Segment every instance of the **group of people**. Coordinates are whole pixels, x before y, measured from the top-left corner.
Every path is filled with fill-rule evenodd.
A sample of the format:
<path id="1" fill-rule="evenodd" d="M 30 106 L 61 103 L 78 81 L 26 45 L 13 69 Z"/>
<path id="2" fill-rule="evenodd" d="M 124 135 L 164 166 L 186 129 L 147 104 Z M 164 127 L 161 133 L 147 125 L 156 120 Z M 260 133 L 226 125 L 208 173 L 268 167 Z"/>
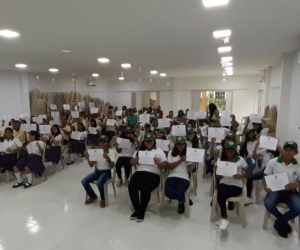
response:
<path id="1" fill-rule="evenodd" d="M 128 109 L 124 105 L 121 111 L 111 106 L 106 115 L 100 114 L 91 114 L 87 111 L 81 112 L 79 118 L 72 118 L 69 112 L 62 112 L 59 123 L 51 125 L 51 134 L 41 134 L 36 130 L 27 133 L 21 130 L 21 125 L 24 121 L 12 120 L 9 127 L 4 128 L 4 136 L 2 140 L 7 143 L 7 149 L 0 157 L 1 172 L 8 171 L 13 171 L 18 182 L 12 188 L 23 186 L 28 189 L 32 184 L 32 173 L 42 174 L 45 168 L 43 162 L 43 154 L 45 160 L 58 164 L 64 149 L 68 152 L 69 158 L 68 165 L 74 164 L 74 154 L 85 157 L 90 167 L 95 168 L 93 172 L 84 178 L 81 182 L 88 196 L 84 204 L 90 204 L 97 201 L 97 196 L 90 184 L 96 181 L 100 196 L 100 207 L 105 207 L 104 184 L 111 179 L 111 171 L 115 166 L 118 179 L 117 187 L 123 186 L 127 187 L 134 211 L 129 218 L 140 222 L 144 220 L 146 209 L 150 200 L 152 191 L 162 185 L 165 195 L 170 199 L 178 200 L 178 213 L 182 214 L 185 210 L 185 194 L 190 185 L 190 176 L 196 171 L 200 162 L 188 162 L 186 156 L 187 148 L 203 148 L 206 152 L 204 161 L 207 174 L 211 174 L 217 181 L 217 199 L 221 213 L 221 217 L 217 224 L 221 230 L 227 229 L 229 223 L 226 209 L 233 210 L 234 204 L 230 202 L 226 203 L 228 198 L 238 196 L 243 193 L 244 180 L 246 180 L 247 197 L 245 201 L 247 205 L 252 203 L 252 188 L 254 180 L 262 180 L 266 194 L 264 201 L 266 209 L 277 218 L 274 225 L 279 235 L 286 238 L 291 231 L 288 222 L 300 214 L 300 197 L 299 192 L 300 170 L 298 162 L 294 157 L 298 152 L 298 146 L 296 142 L 290 141 L 284 143 L 282 147 L 278 146 L 276 151 L 271 151 L 260 147 L 259 136 L 273 133 L 276 129 L 263 121 L 254 123 L 248 119 L 242 132 L 244 141 L 240 143 L 237 134 L 239 123 L 235 120 L 235 116 L 231 114 L 231 126 L 223 127 L 226 136 L 220 143 L 216 143 L 216 138 L 208 138 L 208 127 L 221 128 L 219 111 L 213 103 L 208 108 L 207 117 L 203 119 L 191 120 L 183 110 L 179 110 L 176 117 L 172 111 L 165 117 L 161 108 Z M 284 190 L 274 192 L 267 187 L 263 176 L 286 173 L 289 181 Z M 218 175 L 218 166 L 223 162 L 228 162 L 237 164 L 237 173 L 231 177 Z M 90 156 L 86 152 L 87 145 L 93 148 L 103 149 L 103 155 L 97 160 L 90 160 Z M 185 136 L 172 136 L 172 125 L 185 125 Z M 279 203 L 286 203 L 289 209 L 284 215 L 275 207 Z M 165 140 L 168 144 L 168 150 L 157 147 L 156 140 Z M 167 118 L 170 124 L 164 127 L 158 127 L 160 118 Z M 141 114 L 149 114 L 149 122 L 138 122 Z M 117 139 L 124 139 L 130 141 L 130 146 L 122 147 Z M 27 175 L 27 183 L 22 182 L 22 171 Z M 53 118 L 43 120 L 43 124 L 50 124 Z M 122 178 L 122 166 L 125 171 L 125 179 Z M 132 168 L 136 169 L 131 177 Z"/>

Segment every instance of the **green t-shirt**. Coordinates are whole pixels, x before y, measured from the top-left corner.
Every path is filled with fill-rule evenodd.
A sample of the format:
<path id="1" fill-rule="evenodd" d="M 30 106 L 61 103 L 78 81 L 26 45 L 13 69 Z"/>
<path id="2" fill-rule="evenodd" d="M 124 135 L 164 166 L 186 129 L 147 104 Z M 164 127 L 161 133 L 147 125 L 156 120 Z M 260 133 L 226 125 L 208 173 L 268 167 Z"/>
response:
<path id="1" fill-rule="evenodd" d="M 131 116 L 128 116 L 127 118 L 127 122 L 129 126 L 134 126 L 138 121 L 138 117 L 135 115 Z"/>

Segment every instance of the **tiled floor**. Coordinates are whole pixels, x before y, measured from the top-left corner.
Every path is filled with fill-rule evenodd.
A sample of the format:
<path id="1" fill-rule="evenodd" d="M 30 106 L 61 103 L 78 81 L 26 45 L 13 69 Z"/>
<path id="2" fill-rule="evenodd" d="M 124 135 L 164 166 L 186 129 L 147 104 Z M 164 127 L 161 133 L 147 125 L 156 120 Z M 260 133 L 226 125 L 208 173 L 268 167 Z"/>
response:
<path id="1" fill-rule="evenodd" d="M 264 210 L 263 205 L 252 205 L 247 207 L 246 211 L 248 224 L 246 230 L 242 228 L 234 211 L 229 213 L 230 224 L 227 232 L 221 233 L 216 225 L 209 223 L 210 208 L 209 204 L 211 199 L 209 195 L 210 179 L 203 179 L 199 176 L 198 197 L 193 197 L 194 205 L 191 209 L 191 216 L 188 220 L 185 216 L 177 214 L 175 201 L 165 206 L 161 215 L 154 215 L 150 210 L 146 214 L 145 221 L 141 223 L 129 220 L 130 210 L 130 203 L 126 187 L 117 188 L 117 198 L 113 198 L 111 185 L 109 188 L 109 196 L 110 206 L 101 210 L 98 202 L 88 206 L 84 205 L 85 193 L 80 182 L 85 175 L 93 170 L 83 161 L 49 176 L 48 180 L 26 190 L 22 188 L 12 189 L 11 187 L 14 182 L 8 184 L 4 183 L 4 176 L 0 176 L 0 198 L 1 202 L 0 225 L 0 249 L 17 250 L 56 250 L 111 249 L 132 250 L 153 249 L 157 250 L 178 249 L 204 249 L 208 250 L 215 249 L 245 250 L 262 249 L 266 250 L 287 249 L 300 249 L 300 242 L 295 231 L 286 240 L 277 236 L 270 220 L 267 232 L 262 229 Z M 49 173 L 52 168 L 50 163 Z"/>

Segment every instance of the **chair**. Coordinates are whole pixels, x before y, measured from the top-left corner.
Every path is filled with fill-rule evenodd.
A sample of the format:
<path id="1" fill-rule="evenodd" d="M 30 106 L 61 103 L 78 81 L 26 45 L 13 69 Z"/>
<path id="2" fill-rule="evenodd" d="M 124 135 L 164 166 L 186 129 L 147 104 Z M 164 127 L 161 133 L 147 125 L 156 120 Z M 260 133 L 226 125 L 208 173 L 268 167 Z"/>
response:
<path id="1" fill-rule="evenodd" d="M 36 179 L 39 178 L 37 174 L 33 173 L 32 174 L 32 186 L 35 186 L 36 184 Z M 46 147 L 46 143 L 43 144 L 45 144 L 44 146 L 42 158 L 42 162 L 44 165 L 45 161 L 45 157 Z M 45 170 L 44 172 L 41 176 L 40 174 L 40 177 L 44 177 L 45 181 L 48 179 L 46 173 L 45 175 Z"/>

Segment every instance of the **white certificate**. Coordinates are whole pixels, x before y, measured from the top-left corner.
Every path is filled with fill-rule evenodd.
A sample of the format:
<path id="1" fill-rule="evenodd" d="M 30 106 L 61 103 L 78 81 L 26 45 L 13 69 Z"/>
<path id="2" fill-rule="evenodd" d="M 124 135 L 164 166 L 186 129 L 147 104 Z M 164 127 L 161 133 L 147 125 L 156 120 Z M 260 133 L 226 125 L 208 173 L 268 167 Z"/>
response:
<path id="1" fill-rule="evenodd" d="M 237 174 L 238 164 L 233 162 L 219 161 L 217 163 L 217 169 L 216 174 L 222 176 L 231 177 Z"/>
<path id="2" fill-rule="evenodd" d="M 119 138 L 118 136 L 117 141 L 118 145 L 119 143 L 119 148 L 125 149 L 127 148 L 131 148 L 131 143 L 129 139 Z"/>
<path id="3" fill-rule="evenodd" d="M 139 122 L 144 123 L 149 123 L 150 121 L 150 115 L 148 114 L 141 114 L 143 115 L 139 115 Z"/>
<path id="4" fill-rule="evenodd" d="M 42 123 L 42 119 L 39 117 L 34 117 L 33 116 L 32 121 L 38 124 L 41 124 Z"/>
<path id="5" fill-rule="evenodd" d="M 187 114 L 187 119 L 190 120 L 197 120 L 198 118 L 198 112 L 190 111 L 188 111 Z"/>
<path id="6" fill-rule="evenodd" d="M 57 110 L 57 108 L 56 104 L 50 104 L 50 109 L 53 110 Z"/>
<path id="7" fill-rule="evenodd" d="M 141 164 L 148 165 L 152 165 L 156 164 L 154 162 L 154 153 L 146 151 L 138 151 L 138 156 L 139 158 L 138 163 Z"/>
<path id="8" fill-rule="evenodd" d="M 98 108 L 93 107 L 91 108 L 90 109 L 90 113 L 93 114 L 97 114 L 98 112 Z"/>
<path id="9" fill-rule="evenodd" d="M 21 124 L 22 130 L 27 131 L 25 132 L 36 131 L 37 127 L 36 124 Z"/>
<path id="10" fill-rule="evenodd" d="M 104 152 L 103 149 L 88 149 L 89 160 L 92 161 L 96 161 L 103 160 L 103 156 Z"/>
<path id="11" fill-rule="evenodd" d="M 74 118 L 79 118 L 79 111 L 71 111 L 71 116 Z"/>
<path id="12" fill-rule="evenodd" d="M 264 177 L 268 188 L 272 190 L 274 192 L 276 191 L 285 190 L 285 186 L 290 183 L 286 172 L 285 172 L 277 174 L 271 175 L 269 175 Z"/>
<path id="13" fill-rule="evenodd" d="M 108 126 L 114 126 L 115 124 L 115 120 L 113 119 L 107 119 L 106 124 Z"/>
<path id="14" fill-rule="evenodd" d="M 230 118 L 231 114 L 229 111 L 222 111 L 221 116 L 222 117 Z"/>
<path id="15" fill-rule="evenodd" d="M 123 113 L 122 110 L 117 110 L 116 112 L 116 116 L 122 116 Z"/>
<path id="16" fill-rule="evenodd" d="M 3 115 L 3 120 L 8 121 L 12 120 L 11 119 L 11 115 Z"/>
<path id="17" fill-rule="evenodd" d="M 163 151 L 167 151 L 171 150 L 169 148 L 170 141 L 168 140 L 166 140 L 156 139 L 156 147 L 162 149 Z"/>
<path id="18" fill-rule="evenodd" d="M 173 125 L 172 128 L 172 136 L 186 136 L 186 126 L 184 125 Z"/>
<path id="19" fill-rule="evenodd" d="M 77 103 L 78 107 L 86 108 L 85 107 L 85 102 L 79 102 Z"/>
<path id="20" fill-rule="evenodd" d="M 52 111 L 51 114 L 52 118 L 55 119 L 59 119 L 60 114 L 58 113 L 60 112 L 56 112 Z"/>
<path id="21" fill-rule="evenodd" d="M 139 136 L 141 136 L 143 138 L 145 135 L 145 131 L 140 131 Z"/>
<path id="22" fill-rule="evenodd" d="M 207 112 L 198 112 L 198 116 L 197 114 L 198 119 L 206 119 L 207 115 Z"/>
<path id="23" fill-rule="evenodd" d="M 89 107 L 91 108 L 95 107 L 95 104 L 93 102 L 89 102 Z"/>
<path id="24" fill-rule="evenodd" d="M 30 143 L 26 146 L 28 154 L 39 152 L 39 149 L 37 145 L 35 144 L 37 143 Z"/>
<path id="25" fill-rule="evenodd" d="M 158 128 L 169 128 L 170 126 L 170 119 L 166 118 L 167 119 L 158 119 Z"/>
<path id="26" fill-rule="evenodd" d="M 262 123 L 262 119 L 261 121 L 262 118 L 262 115 L 258 114 L 250 114 L 250 119 L 251 123 Z"/>
<path id="27" fill-rule="evenodd" d="M 187 147 L 186 156 L 186 161 L 191 162 L 204 162 L 204 157 L 205 151 L 204 149 L 188 148 Z"/>
<path id="28" fill-rule="evenodd" d="M 260 143 L 259 147 L 262 148 L 268 149 L 273 151 L 277 151 L 276 150 L 278 143 L 279 140 L 277 138 L 273 137 L 265 136 L 266 135 L 261 135 L 260 138 Z"/>
<path id="29" fill-rule="evenodd" d="M 222 115 L 220 122 L 221 126 L 227 127 L 231 127 L 232 123 L 231 125 L 232 118 L 230 117 L 223 117 Z"/>
<path id="30" fill-rule="evenodd" d="M 208 130 L 208 139 L 210 142 L 212 138 L 216 138 L 216 142 L 219 143 L 223 140 L 225 136 L 224 129 L 222 128 L 215 128 L 209 127 Z"/>
<path id="31" fill-rule="evenodd" d="M 26 119 L 30 118 L 30 115 L 27 113 L 23 114 L 22 115 L 21 113 L 20 118 L 25 120 Z"/>
<path id="32" fill-rule="evenodd" d="M 40 115 L 39 116 L 39 120 L 40 118 L 42 122 L 44 118 L 45 119 L 47 120 L 47 118 L 46 114 L 42 114 Z"/>
<path id="33" fill-rule="evenodd" d="M 95 127 L 89 127 L 89 133 L 94 135 L 98 134 L 97 128 Z"/>
<path id="34" fill-rule="evenodd" d="M 8 143 L 6 142 L 0 142 L 0 152 L 6 152 L 6 151 L 8 147 Z"/>
<path id="35" fill-rule="evenodd" d="M 82 139 L 81 138 L 82 132 L 80 132 L 72 131 L 71 135 L 71 139 L 78 140 Z"/>
<path id="36" fill-rule="evenodd" d="M 49 125 L 40 125 L 39 128 L 41 134 L 50 134 L 51 132 L 51 126 Z"/>
<path id="37" fill-rule="evenodd" d="M 70 110 L 70 105 L 68 104 L 64 104 L 63 107 L 64 110 Z"/>

